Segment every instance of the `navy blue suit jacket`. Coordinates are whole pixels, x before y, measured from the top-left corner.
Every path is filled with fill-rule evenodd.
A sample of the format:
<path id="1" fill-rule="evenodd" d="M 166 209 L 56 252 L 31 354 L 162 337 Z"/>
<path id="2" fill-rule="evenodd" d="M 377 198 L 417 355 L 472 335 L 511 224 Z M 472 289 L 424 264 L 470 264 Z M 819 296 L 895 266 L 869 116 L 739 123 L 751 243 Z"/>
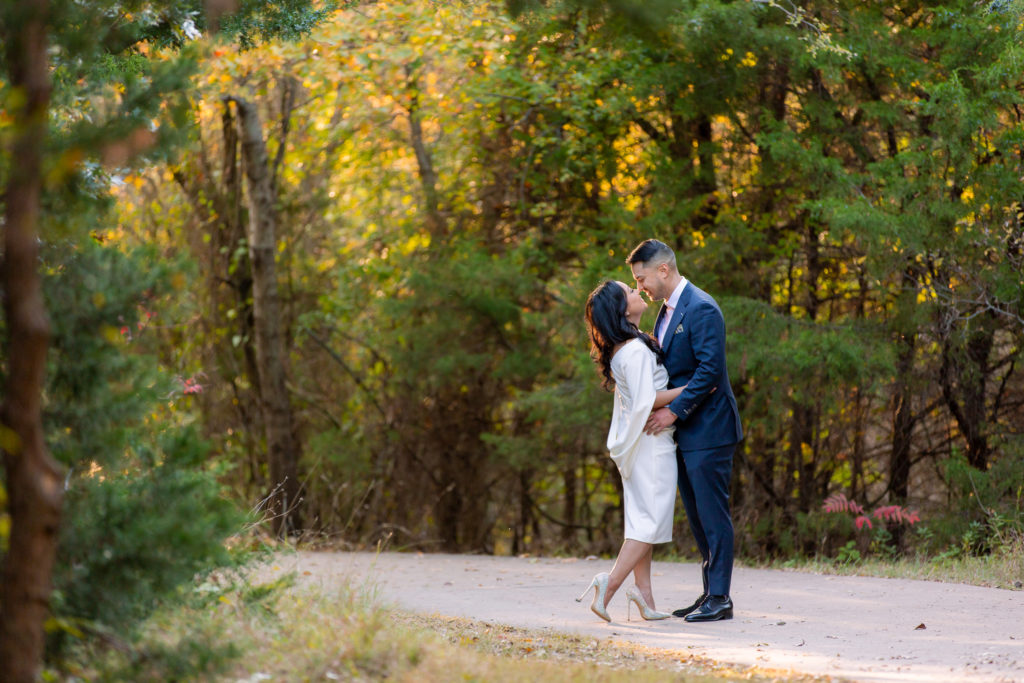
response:
<path id="1" fill-rule="evenodd" d="M 739 413 L 726 368 L 724 319 L 719 307 L 712 297 L 688 281 L 670 318 L 664 337 L 663 350 L 670 388 L 686 386 L 683 392 L 667 406 L 677 416 L 675 438 L 680 451 L 702 450 L 738 443 L 743 437 Z M 659 320 L 664 314 L 664 305 L 659 312 Z"/>

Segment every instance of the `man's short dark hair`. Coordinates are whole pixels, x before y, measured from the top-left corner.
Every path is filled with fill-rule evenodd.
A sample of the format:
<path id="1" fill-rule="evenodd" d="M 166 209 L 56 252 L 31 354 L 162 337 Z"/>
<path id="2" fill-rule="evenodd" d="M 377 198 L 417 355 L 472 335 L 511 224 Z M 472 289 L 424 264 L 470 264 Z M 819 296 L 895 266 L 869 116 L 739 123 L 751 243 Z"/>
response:
<path id="1" fill-rule="evenodd" d="M 674 268 L 676 267 L 676 261 L 674 252 L 667 244 L 655 239 L 647 239 L 638 245 L 630 254 L 626 260 L 627 264 L 632 265 L 638 263 L 659 265 L 666 262 Z"/>

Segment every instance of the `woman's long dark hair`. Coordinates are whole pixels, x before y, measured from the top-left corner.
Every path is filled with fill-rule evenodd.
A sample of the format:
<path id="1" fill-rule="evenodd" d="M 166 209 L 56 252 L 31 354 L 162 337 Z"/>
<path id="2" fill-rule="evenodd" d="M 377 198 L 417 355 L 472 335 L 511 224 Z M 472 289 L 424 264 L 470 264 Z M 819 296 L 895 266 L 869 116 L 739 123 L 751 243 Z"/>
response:
<path id="1" fill-rule="evenodd" d="M 603 378 L 602 386 L 609 391 L 614 389 L 615 383 L 611 370 L 611 360 L 617 345 L 635 338 L 640 340 L 655 353 L 660 365 L 663 360 L 662 352 L 656 340 L 638 329 L 626 316 L 628 305 L 627 297 L 622 287 L 616 281 L 606 281 L 591 292 L 586 303 L 585 312 L 585 320 L 592 345 L 591 355 Z"/>

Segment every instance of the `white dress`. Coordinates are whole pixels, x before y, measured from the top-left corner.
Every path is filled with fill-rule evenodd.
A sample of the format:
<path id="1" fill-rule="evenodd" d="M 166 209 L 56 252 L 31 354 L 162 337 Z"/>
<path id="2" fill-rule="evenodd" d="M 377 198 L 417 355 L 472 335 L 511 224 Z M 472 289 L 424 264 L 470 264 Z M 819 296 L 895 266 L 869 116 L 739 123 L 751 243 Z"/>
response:
<path id="1" fill-rule="evenodd" d="M 667 389 L 668 377 L 666 369 L 658 363 L 655 355 L 641 340 L 635 339 L 624 344 L 614 355 L 611 362 L 611 371 L 616 384 L 614 409 L 606 446 L 622 477 L 624 490 L 625 538 L 653 544 L 671 541 L 677 485 L 677 466 L 673 436 L 674 428 L 669 428 L 654 437 L 642 431 L 654 404 L 657 391 Z"/>

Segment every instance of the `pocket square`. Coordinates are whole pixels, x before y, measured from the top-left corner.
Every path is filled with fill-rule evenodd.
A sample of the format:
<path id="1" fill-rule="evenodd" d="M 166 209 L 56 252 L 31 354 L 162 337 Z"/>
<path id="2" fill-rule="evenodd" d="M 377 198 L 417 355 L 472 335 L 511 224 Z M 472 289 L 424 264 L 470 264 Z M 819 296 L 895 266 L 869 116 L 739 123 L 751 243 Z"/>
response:
<path id="1" fill-rule="evenodd" d="M 679 334 L 683 332 L 684 330 L 683 325 L 684 324 L 680 323 L 675 330 L 673 334 Z"/>

